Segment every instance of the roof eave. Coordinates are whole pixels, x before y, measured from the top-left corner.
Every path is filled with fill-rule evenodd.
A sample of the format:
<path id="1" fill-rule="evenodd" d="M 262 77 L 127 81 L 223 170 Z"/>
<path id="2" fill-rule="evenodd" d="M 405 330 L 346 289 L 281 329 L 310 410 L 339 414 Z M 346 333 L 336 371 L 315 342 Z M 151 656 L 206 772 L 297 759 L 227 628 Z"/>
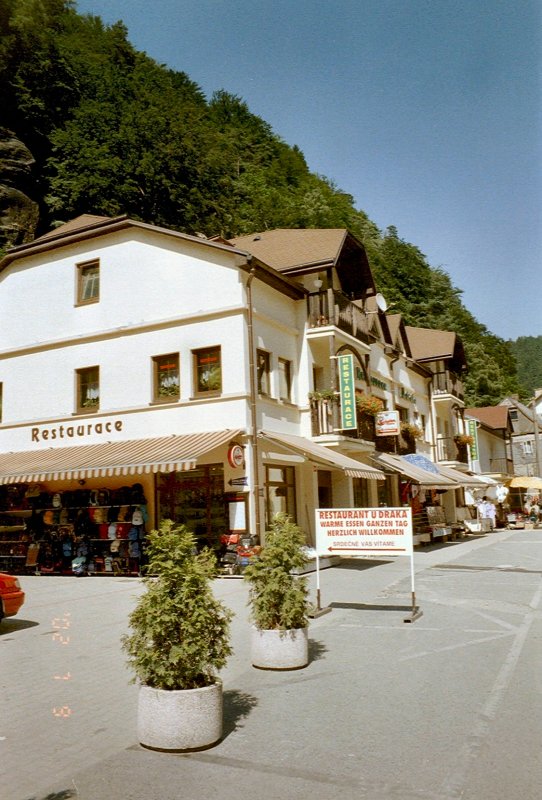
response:
<path id="1" fill-rule="evenodd" d="M 246 259 L 249 254 L 245 251 L 217 242 L 131 219 L 124 215 L 112 219 L 91 224 L 87 226 L 48 237 L 42 240 L 37 239 L 32 242 L 18 246 L 9 250 L 0 262 L 0 271 L 17 259 L 40 254 L 51 250 L 127 229 L 131 227 L 145 230 L 220 250 L 240 256 Z"/>

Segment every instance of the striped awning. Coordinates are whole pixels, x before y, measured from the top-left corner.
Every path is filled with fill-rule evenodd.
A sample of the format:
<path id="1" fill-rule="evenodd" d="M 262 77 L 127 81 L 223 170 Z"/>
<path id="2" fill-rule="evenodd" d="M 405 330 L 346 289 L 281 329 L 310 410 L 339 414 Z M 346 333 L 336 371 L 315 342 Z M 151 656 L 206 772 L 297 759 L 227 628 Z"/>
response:
<path id="1" fill-rule="evenodd" d="M 466 487 L 473 488 L 477 488 L 481 489 L 493 485 L 497 485 L 497 481 L 489 477 L 475 474 L 470 472 L 463 472 L 444 465 L 439 464 L 438 469 L 441 474 L 454 480 Z"/>
<path id="2" fill-rule="evenodd" d="M 426 488 L 445 489 L 457 488 L 458 484 L 456 480 L 445 476 L 437 472 L 428 471 L 412 463 L 400 456 L 384 453 L 378 453 L 375 457 L 375 462 L 383 468 L 400 474 Z"/>
<path id="3" fill-rule="evenodd" d="M 320 466 L 343 471 L 349 477 L 363 478 L 373 480 L 385 480 L 385 476 L 382 471 L 323 446 L 303 437 L 297 435 L 264 431 L 259 431 L 258 436 L 294 453 L 315 464 Z"/>
<path id="4" fill-rule="evenodd" d="M 226 430 L 144 439 L 108 442 L 70 447 L 51 448 L 44 450 L 5 453 L 0 455 L 0 484 L 29 483 L 57 480 L 151 474 L 161 472 L 185 471 L 195 468 L 199 457 L 227 443 L 241 433 L 240 429 Z"/>

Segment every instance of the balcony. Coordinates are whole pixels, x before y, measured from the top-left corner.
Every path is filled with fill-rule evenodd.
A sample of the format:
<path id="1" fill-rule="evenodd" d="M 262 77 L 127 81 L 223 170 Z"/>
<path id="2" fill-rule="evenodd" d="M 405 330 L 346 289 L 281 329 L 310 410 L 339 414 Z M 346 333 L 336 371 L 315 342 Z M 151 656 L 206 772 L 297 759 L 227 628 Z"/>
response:
<path id="1" fill-rule="evenodd" d="M 335 405 L 337 412 L 337 416 L 339 413 L 337 401 L 332 398 L 317 398 L 311 397 L 310 401 L 311 415 L 311 435 L 315 437 L 323 435 L 335 434 L 339 433 L 343 436 L 371 442 L 375 442 L 374 419 L 358 412 L 357 417 L 357 429 L 347 430 L 338 430 L 338 418 L 334 421 L 333 408 Z"/>
<path id="2" fill-rule="evenodd" d="M 444 399 L 451 396 L 462 401 L 464 400 L 464 393 L 463 384 L 459 376 L 447 370 L 435 373 L 434 372 L 432 380 L 432 392 L 434 400 Z"/>
<path id="3" fill-rule="evenodd" d="M 468 445 L 457 445 L 453 438 L 449 437 L 447 438 L 438 438 L 436 444 L 437 458 L 437 462 L 449 462 L 453 461 L 468 464 L 469 462 L 469 450 Z"/>
<path id="4" fill-rule="evenodd" d="M 329 289 L 308 295 L 308 324 L 310 329 L 314 329 L 329 326 L 334 326 L 358 339 L 366 344 L 370 344 L 373 339 L 369 332 L 369 318 L 360 307 L 348 300 L 342 292 Z"/>
<path id="5" fill-rule="evenodd" d="M 311 398 L 310 402 L 311 412 L 311 435 L 315 437 L 333 434 L 339 434 L 346 438 L 373 444 L 375 449 L 385 452 L 400 454 L 416 453 L 416 444 L 414 439 L 403 433 L 399 436 L 376 436 L 375 429 L 374 416 L 357 412 L 357 428 L 350 430 L 339 430 L 334 427 L 333 412 L 333 398 Z"/>
<path id="6" fill-rule="evenodd" d="M 491 458 L 489 461 L 489 472 L 493 474 L 499 474 L 512 477 L 514 473 L 513 464 L 512 460 L 504 457 L 502 458 Z"/>

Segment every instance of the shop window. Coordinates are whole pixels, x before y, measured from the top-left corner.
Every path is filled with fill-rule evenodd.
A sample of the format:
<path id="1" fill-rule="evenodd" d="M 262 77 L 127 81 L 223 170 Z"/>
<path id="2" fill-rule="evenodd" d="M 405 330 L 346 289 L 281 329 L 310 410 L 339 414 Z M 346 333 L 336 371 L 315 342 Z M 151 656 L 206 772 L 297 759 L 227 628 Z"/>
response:
<path id="1" fill-rule="evenodd" d="M 99 261 L 93 261 L 77 265 L 77 304 L 85 304 L 99 301 L 100 273 Z"/>
<path id="2" fill-rule="evenodd" d="M 185 472 L 162 473 L 157 476 L 157 512 L 158 520 L 170 519 L 185 526 L 194 534 L 199 549 L 206 546 L 219 551 L 221 536 L 228 532 L 228 510 L 224 488 L 224 472 L 222 464 L 210 464 Z"/>
<path id="3" fill-rule="evenodd" d="M 393 482 L 394 478 L 391 476 L 386 476 L 385 481 L 377 481 L 378 491 L 378 502 L 379 506 L 392 506 L 393 488 Z"/>
<path id="4" fill-rule="evenodd" d="M 332 482 L 331 473 L 328 471 L 318 470 L 318 507 L 326 509 L 333 507 Z"/>
<path id="5" fill-rule="evenodd" d="M 99 410 L 100 397 L 99 374 L 99 367 L 98 366 L 82 369 L 76 371 L 77 393 L 77 412 L 83 412 L 95 411 Z"/>
<path id="6" fill-rule="evenodd" d="M 222 390 L 221 359 L 221 348 L 218 346 L 193 351 L 194 367 L 194 371 L 195 393 L 199 395 L 204 394 L 219 394 Z"/>
<path id="7" fill-rule="evenodd" d="M 269 396 L 270 394 L 270 354 L 261 350 L 257 350 L 257 390 L 260 395 Z"/>
<path id="8" fill-rule="evenodd" d="M 294 468 L 290 466 L 266 466 L 266 522 L 268 527 L 271 523 L 274 516 L 278 513 L 286 513 L 296 522 L 295 481 L 295 477 Z"/>
<path id="9" fill-rule="evenodd" d="M 180 386 L 179 353 L 153 357 L 153 402 L 171 402 L 179 399 L 180 395 Z"/>
<path id="10" fill-rule="evenodd" d="M 353 493 L 354 507 L 359 508 L 365 508 L 369 506 L 368 480 L 361 478 L 353 478 Z"/>
<path id="11" fill-rule="evenodd" d="M 292 368 L 292 362 L 282 358 L 278 358 L 278 365 L 279 387 L 279 399 L 287 401 L 291 401 Z"/>

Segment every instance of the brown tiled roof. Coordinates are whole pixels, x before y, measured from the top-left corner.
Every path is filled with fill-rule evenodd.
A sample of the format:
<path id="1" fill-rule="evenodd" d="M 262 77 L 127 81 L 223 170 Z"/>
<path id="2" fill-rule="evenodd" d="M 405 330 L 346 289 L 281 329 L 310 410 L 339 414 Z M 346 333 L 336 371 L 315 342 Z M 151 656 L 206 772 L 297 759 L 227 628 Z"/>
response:
<path id="1" fill-rule="evenodd" d="M 453 358 L 456 350 L 457 342 L 457 337 L 454 332 L 405 326 L 413 358 L 418 361 Z"/>
<path id="2" fill-rule="evenodd" d="M 245 258 L 246 254 L 227 244 L 216 243 L 207 239 L 152 225 L 131 219 L 124 215 L 110 218 L 101 216 L 84 214 L 30 242 L 9 249 L 6 254 L 0 261 L 0 270 L 16 259 L 40 253 L 80 241 L 131 228 L 151 231 L 179 239 L 195 242 L 213 248 L 230 251 Z"/>
<path id="3" fill-rule="evenodd" d="M 276 229 L 233 238 L 230 241 L 233 246 L 247 251 L 260 260 L 280 271 L 300 267 L 316 266 L 320 264 L 335 264 L 339 257 L 347 234 L 346 229 Z"/>
<path id="4" fill-rule="evenodd" d="M 36 242 L 53 238 L 77 231 L 99 224 L 103 224 L 111 222 L 111 218 L 107 217 L 88 214 L 83 214 L 64 224 L 59 226 L 45 234 L 35 239 Z"/>
<path id="5" fill-rule="evenodd" d="M 125 230 L 132 229 L 147 231 L 206 247 L 212 248 L 231 253 L 243 269 L 248 269 L 247 252 L 236 248 L 228 242 L 212 241 L 204 237 L 191 235 L 130 219 L 125 215 L 112 218 L 85 214 L 30 242 L 10 249 L 0 261 L 0 271 L 16 260 L 28 256 L 40 254 L 78 242 Z M 298 282 L 283 274 L 264 263 L 257 264 L 258 276 L 262 281 L 295 299 L 299 299 L 304 296 L 305 291 Z"/>
<path id="6" fill-rule="evenodd" d="M 386 315 L 386 316 L 391 337 L 394 345 L 396 341 L 400 330 L 402 317 L 401 314 L 390 314 Z"/>
<path id="7" fill-rule="evenodd" d="M 508 416 L 509 410 L 507 406 L 492 406 L 490 407 L 466 408 L 464 412 L 466 416 L 472 417 L 478 420 L 488 427 L 495 429 L 506 429 L 509 423 Z"/>

